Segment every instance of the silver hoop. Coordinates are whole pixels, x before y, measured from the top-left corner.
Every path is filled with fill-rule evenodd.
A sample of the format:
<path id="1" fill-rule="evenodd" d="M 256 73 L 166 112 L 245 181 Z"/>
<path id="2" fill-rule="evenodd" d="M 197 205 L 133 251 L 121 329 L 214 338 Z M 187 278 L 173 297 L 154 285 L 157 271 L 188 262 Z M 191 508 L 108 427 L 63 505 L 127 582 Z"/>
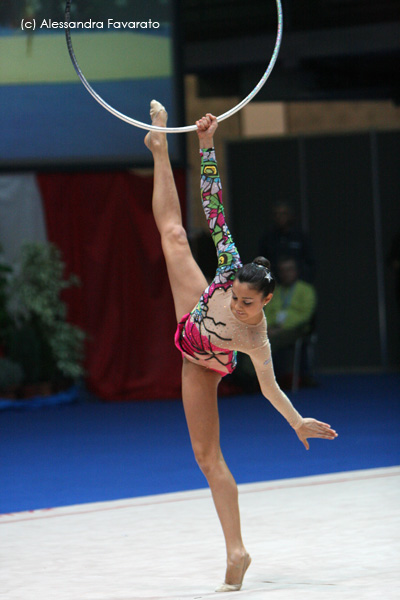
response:
<path id="1" fill-rule="evenodd" d="M 83 74 L 77 61 L 72 45 L 69 25 L 70 19 L 70 14 L 71 0 L 66 0 L 65 20 L 68 25 L 66 29 L 66 35 L 67 45 L 70 57 L 76 72 L 81 81 L 87 90 L 101 106 L 118 118 L 132 125 L 146 130 L 167 132 L 168 133 L 179 133 L 197 131 L 196 125 L 180 127 L 160 127 L 144 123 L 136 120 L 120 112 L 111 106 L 101 98 L 90 85 Z M 234 107 L 216 118 L 218 122 L 228 118 L 237 112 L 250 102 L 261 89 L 270 75 L 277 59 L 280 48 L 282 36 L 283 22 L 282 6 L 280 0 L 276 0 L 278 22 L 275 46 L 270 62 L 264 74 L 253 90 L 238 104 Z"/>

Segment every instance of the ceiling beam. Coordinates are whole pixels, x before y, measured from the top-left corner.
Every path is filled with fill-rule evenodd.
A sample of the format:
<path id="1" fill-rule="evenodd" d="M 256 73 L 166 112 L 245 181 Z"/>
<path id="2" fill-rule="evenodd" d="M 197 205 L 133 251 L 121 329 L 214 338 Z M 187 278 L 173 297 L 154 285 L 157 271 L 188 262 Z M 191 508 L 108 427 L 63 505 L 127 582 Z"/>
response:
<path id="1" fill-rule="evenodd" d="M 400 20 L 399 22 L 301 32 L 288 32 L 283 34 L 283 40 L 278 60 L 294 65 L 302 59 L 379 54 L 388 54 L 400 51 Z M 184 47 L 184 69 L 185 73 L 207 72 L 229 68 L 239 68 L 247 65 L 265 63 L 271 55 L 275 42 L 275 36 L 270 34 L 249 36 L 220 40 L 216 39 L 203 42 L 187 42 Z"/>

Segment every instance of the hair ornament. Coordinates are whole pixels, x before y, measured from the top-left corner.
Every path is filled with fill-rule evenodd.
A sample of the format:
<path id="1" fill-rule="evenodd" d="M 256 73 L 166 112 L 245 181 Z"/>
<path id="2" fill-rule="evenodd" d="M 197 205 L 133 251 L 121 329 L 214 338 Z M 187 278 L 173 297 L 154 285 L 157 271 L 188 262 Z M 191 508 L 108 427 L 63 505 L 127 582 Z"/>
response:
<path id="1" fill-rule="evenodd" d="M 271 272 L 265 267 L 266 271 L 265 277 L 264 278 L 268 280 L 270 283 L 273 279 Z"/>
<path id="2" fill-rule="evenodd" d="M 256 263 L 253 262 L 252 264 L 253 264 L 257 267 L 265 270 L 265 273 L 264 278 L 268 280 L 270 283 L 273 279 L 273 277 L 270 271 L 266 266 Z"/>

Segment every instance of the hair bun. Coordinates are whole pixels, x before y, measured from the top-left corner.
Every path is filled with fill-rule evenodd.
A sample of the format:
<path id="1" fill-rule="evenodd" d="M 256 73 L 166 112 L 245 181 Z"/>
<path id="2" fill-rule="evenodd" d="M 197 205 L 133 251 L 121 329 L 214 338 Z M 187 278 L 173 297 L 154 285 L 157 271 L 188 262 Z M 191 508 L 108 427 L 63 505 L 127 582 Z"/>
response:
<path id="1" fill-rule="evenodd" d="M 270 270 L 271 265 L 269 260 L 262 256 L 257 256 L 253 261 L 253 263 L 264 267 Z"/>

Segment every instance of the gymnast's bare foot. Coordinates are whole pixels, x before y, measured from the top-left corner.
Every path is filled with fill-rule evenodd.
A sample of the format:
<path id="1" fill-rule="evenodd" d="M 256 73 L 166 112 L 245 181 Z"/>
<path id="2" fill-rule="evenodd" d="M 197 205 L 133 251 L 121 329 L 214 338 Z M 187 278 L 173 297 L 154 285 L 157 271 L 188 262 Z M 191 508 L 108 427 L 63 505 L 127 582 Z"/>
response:
<path id="1" fill-rule="evenodd" d="M 165 127 L 167 122 L 168 116 L 164 106 L 156 100 L 152 100 L 150 104 L 150 113 L 152 124 L 161 127 Z M 145 137 L 144 141 L 146 146 L 153 152 L 159 148 L 167 147 L 166 134 L 156 131 L 149 131 Z"/>

